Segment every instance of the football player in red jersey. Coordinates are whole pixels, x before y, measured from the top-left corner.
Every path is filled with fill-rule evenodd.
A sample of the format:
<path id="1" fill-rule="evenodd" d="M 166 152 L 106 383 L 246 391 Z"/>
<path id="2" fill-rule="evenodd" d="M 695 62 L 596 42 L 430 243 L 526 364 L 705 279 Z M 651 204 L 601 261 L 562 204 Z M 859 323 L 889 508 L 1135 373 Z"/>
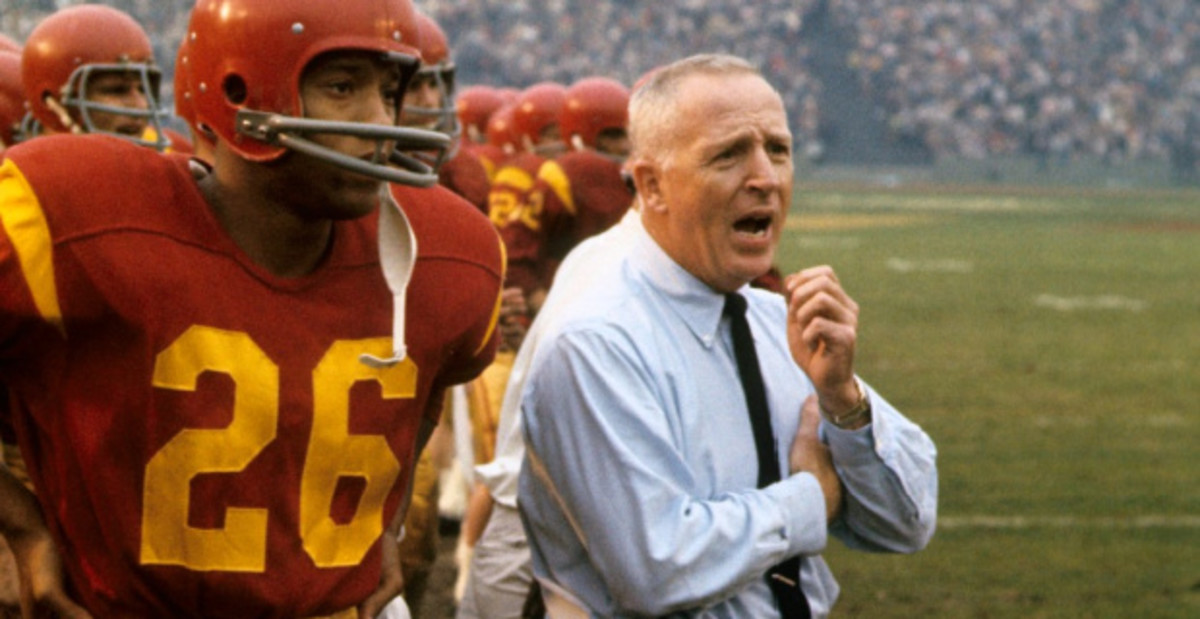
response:
<path id="1" fill-rule="evenodd" d="M 507 249 L 508 263 L 508 285 L 519 287 L 533 309 L 540 306 L 540 299 L 530 296 L 539 290 L 537 241 L 542 205 L 531 201 L 531 191 L 539 169 L 546 161 L 565 152 L 565 144 L 560 133 L 559 116 L 566 99 L 566 87 L 552 82 L 543 82 L 523 90 L 512 111 L 512 128 L 519 150 L 494 176 L 488 202 L 489 217 L 499 230 Z"/>
<path id="2" fill-rule="evenodd" d="M 50 15 L 37 25 L 28 37 L 22 53 L 22 78 L 34 125 L 27 136 L 63 133 L 107 133 L 162 150 L 169 144 L 163 130 L 158 100 L 160 73 L 155 64 L 150 40 L 140 25 L 124 12 L 104 5 L 84 4 L 64 8 Z"/>
<path id="3" fill-rule="evenodd" d="M 463 131 L 456 112 L 454 84 L 456 67 L 450 56 L 450 50 L 445 33 L 434 20 L 423 14 L 418 15 L 421 37 L 422 66 L 408 86 L 401 123 L 406 126 L 419 127 L 447 134 L 451 140 L 451 147 L 442 160 L 435 162 L 441 184 L 476 205 L 483 214 L 487 215 L 487 199 L 490 183 L 487 173 L 479 159 L 461 148 Z"/>
<path id="4" fill-rule="evenodd" d="M 586 238 L 603 231 L 618 221 L 630 207 L 633 197 L 621 175 L 621 168 L 630 148 L 627 133 L 629 90 L 617 81 L 602 77 L 589 77 L 580 80 L 568 88 L 559 121 L 560 131 L 572 150 L 541 165 L 532 193 L 531 202 L 542 205 L 541 217 L 532 234 L 537 240 L 532 249 L 532 263 L 537 267 L 538 289 L 531 297 L 543 298 L 552 281 L 557 266 L 569 250 Z"/>
<path id="5" fill-rule="evenodd" d="M 163 155 L 118 139 L 61 135 L 34 139 L 10 149 L 0 173 L 0 379 L 11 391 L 11 418 L 37 490 L 36 498 L 0 470 L 0 526 L 22 566 L 23 611 L 74 617 L 244 617 L 373 616 L 403 587 L 394 540 L 406 507 L 414 462 L 437 419 L 444 387 L 474 378 L 492 359 L 503 260 L 496 232 L 472 206 L 450 194 L 389 192 L 386 182 L 432 185 L 437 177 L 427 166 L 392 154 L 394 149 L 427 150 L 447 140 L 396 125 L 403 92 L 418 63 L 416 14 L 408 0 L 199 0 L 188 24 L 188 56 L 196 123 L 217 139 L 212 172 L 197 180 L 183 155 Z"/>

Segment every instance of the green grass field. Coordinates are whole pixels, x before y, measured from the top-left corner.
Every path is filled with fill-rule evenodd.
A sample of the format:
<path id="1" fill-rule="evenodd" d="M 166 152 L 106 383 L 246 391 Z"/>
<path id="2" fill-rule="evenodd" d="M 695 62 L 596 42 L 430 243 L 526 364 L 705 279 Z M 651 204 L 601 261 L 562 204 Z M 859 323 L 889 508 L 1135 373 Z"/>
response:
<path id="1" fill-rule="evenodd" d="M 944 188 L 865 189 L 830 185 L 800 185 L 778 261 L 786 271 L 822 262 L 834 265 L 847 289 L 861 304 L 858 373 L 931 434 L 939 449 L 940 493 L 939 530 L 929 548 L 914 556 L 872 555 L 849 551 L 833 540 L 826 556 L 844 588 L 835 617 L 1200 617 L 1200 191 L 1107 192 Z"/>

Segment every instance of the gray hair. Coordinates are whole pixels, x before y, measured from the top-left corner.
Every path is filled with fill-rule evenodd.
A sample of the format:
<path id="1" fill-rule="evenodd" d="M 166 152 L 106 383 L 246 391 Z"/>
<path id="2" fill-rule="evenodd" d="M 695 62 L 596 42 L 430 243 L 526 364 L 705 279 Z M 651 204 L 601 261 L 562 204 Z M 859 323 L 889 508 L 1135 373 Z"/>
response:
<path id="1" fill-rule="evenodd" d="M 697 54 L 653 70 L 641 79 L 642 83 L 636 87 L 630 101 L 628 131 L 632 147 L 631 159 L 641 157 L 654 158 L 666 163 L 673 148 L 671 139 L 678 87 L 685 79 L 695 75 L 731 75 L 746 74 L 762 77 L 761 72 L 747 61 L 739 57 L 726 54 Z"/>

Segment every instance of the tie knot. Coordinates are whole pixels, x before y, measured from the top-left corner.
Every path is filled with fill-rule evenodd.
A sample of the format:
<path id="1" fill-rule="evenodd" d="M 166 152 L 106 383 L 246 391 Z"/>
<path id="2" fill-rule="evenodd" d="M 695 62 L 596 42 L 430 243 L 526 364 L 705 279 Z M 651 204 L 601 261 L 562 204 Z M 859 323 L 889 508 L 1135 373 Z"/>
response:
<path id="1" fill-rule="evenodd" d="M 724 312 L 727 316 L 734 317 L 739 317 L 744 316 L 747 308 L 747 303 L 744 297 L 737 293 L 730 293 L 725 295 L 725 301 Z"/>

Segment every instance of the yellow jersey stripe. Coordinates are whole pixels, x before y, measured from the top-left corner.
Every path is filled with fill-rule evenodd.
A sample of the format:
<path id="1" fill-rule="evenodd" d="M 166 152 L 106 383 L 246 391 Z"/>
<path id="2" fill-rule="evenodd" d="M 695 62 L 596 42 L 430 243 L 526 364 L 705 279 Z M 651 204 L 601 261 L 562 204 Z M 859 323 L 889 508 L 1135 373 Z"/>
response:
<path id="1" fill-rule="evenodd" d="M 0 222 L 11 241 L 36 307 L 44 320 L 53 325 L 66 336 L 56 288 L 52 243 L 49 227 L 38 199 L 24 175 L 11 160 L 6 160 L 0 168 Z"/>
<path id="2" fill-rule="evenodd" d="M 538 179 L 544 181 L 552 190 L 571 215 L 575 215 L 576 211 L 569 179 L 559 164 L 554 161 L 549 161 L 541 166 L 538 173 Z"/>

